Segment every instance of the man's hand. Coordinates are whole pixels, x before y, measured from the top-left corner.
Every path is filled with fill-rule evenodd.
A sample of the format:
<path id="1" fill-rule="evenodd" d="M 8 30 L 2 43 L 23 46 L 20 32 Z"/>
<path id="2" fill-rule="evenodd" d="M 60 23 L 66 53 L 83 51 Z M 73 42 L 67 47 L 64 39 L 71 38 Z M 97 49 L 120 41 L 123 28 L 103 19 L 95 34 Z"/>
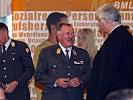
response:
<path id="1" fill-rule="evenodd" d="M 72 87 L 78 87 L 81 83 L 81 82 L 78 78 L 74 78 L 69 81 L 69 86 Z"/>
<path id="2" fill-rule="evenodd" d="M 60 87 L 65 88 L 69 87 L 69 83 L 67 83 L 71 80 L 68 78 L 58 78 L 56 81 L 56 85 Z"/>
<path id="3" fill-rule="evenodd" d="M 5 92 L 8 93 L 12 93 L 14 91 L 18 84 L 17 81 L 14 81 L 12 82 L 7 85 L 6 86 Z"/>

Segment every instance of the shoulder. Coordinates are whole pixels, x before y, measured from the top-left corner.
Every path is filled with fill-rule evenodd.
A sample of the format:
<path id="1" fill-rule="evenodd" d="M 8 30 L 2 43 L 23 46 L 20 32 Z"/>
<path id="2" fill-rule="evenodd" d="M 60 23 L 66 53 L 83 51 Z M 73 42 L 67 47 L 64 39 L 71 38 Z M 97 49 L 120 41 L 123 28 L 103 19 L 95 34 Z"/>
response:
<path id="1" fill-rule="evenodd" d="M 81 59 L 88 62 L 90 59 L 90 57 L 87 51 L 81 48 L 79 48 L 75 46 L 73 46 L 72 51 L 73 55 L 77 56 L 78 59 Z"/>
<path id="2" fill-rule="evenodd" d="M 55 50 L 53 49 L 58 48 L 58 44 L 54 44 L 56 45 L 51 45 L 46 47 L 41 50 L 43 50 L 46 51 L 44 50 L 48 51 Z"/>
<path id="3" fill-rule="evenodd" d="M 41 49 L 45 48 L 52 45 L 51 43 L 46 40 L 47 41 L 45 41 L 37 46 L 35 50 L 36 51 L 41 51 Z"/>
<path id="4" fill-rule="evenodd" d="M 87 57 L 88 59 L 89 55 L 88 52 L 85 50 L 81 48 L 79 48 L 75 46 L 71 47 L 73 48 L 72 51 L 72 52 L 77 54 L 77 56 L 83 58 L 81 57 L 86 58 Z"/>
<path id="5" fill-rule="evenodd" d="M 57 47 L 56 46 L 58 45 L 53 45 L 43 48 L 42 49 L 40 52 L 40 53 L 42 56 L 44 55 L 48 56 L 46 55 L 51 55 L 55 54 Z"/>
<path id="6" fill-rule="evenodd" d="M 49 41 L 48 42 L 47 40 L 43 42 L 36 47 L 41 48 L 42 48 L 52 45 Z"/>
<path id="7" fill-rule="evenodd" d="M 29 46 L 24 42 L 12 39 L 11 41 L 11 45 L 16 46 Z"/>
<path id="8" fill-rule="evenodd" d="M 12 39 L 11 41 L 11 45 L 14 49 L 15 47 L 17 51 L 18 49 L 18 51 L 23 53 L 24 54 L 31 54 L 31 52 L 27 44 L 26 43 L 21 41 L 15 40 Z"/>
<path id="9" fill-rule="evenodd" d="M 119 45 L 123 46 L 123 44 L 128 43 L 129 40 L 133 39 L 131 35 L 131 33 L 129 33 L 129 31 L 122 25 L 120 26 L 117 28 L 116 28 L 114 32 L 110 34 L 110 36 L 106 39 L 110 41 L 107 41 L 113 45 Z"/>
<path id="10" fill-rule="evenodd" d="M 89 53 L 85 50 L 81 48 L 79 48 L 75 46 L 73 46 L 73 50 L 74 48 L 77 52 L 82 53 L 87 53 L 87 54 Z"/>

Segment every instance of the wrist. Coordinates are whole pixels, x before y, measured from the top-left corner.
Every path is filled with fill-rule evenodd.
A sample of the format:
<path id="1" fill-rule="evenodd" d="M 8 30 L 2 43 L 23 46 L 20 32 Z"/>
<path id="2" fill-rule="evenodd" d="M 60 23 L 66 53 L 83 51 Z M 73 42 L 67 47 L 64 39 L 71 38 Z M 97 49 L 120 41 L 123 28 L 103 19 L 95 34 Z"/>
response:
<path id="1" fill-rule="evenodd" d="M 18 85 L 18 81 L 15 81 L 17 85 Z"/>
<path id="2" fill-rule="evenodd" d="M 80 83 L 81 85 L 82 83 L 82 82 L 80 78 L 78 78 L 78 79 Z"/>

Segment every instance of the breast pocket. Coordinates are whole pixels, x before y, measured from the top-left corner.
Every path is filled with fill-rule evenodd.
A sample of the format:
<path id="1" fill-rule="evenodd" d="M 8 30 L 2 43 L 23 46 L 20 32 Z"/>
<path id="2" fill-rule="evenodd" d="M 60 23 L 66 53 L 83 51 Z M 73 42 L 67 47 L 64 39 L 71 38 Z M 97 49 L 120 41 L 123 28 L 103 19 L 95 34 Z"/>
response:
<path id="1" fill-rule="evenodd" d="M 13 62 L 17 61 L 19 59 L 19 55 L 15 53 L 12 53 L 8 55 L 8 60 L 9 60 Z"/>
<path id="2" fill-rule="evenodd" d="M 17 54 L 9 54 L 7 58 L 8 63 L 9 61 L 9 66 L 12 66 L 12 68 L 16 68 L 16 66 L 21 66 L 19 65 L 20 63 L 20 62 L 19 58 Z"/>
<path id="3" fill-rule="evenodd" d="M 16 56 L 14 55 L 10 55 L 12 56 L 8 57 L 8 60 L 12 62 L 15 62 L 16 60 Z"/>
<path id="4" fill-rule="evenodd" d="M 79 76 L 83 74 L 84 70 L 84 66 L 82 65 L 77 65 L 76 70 L 77 68 L 77 75 Z"/>
<path id="5" fill-rule="evenodd" d="M 60 62 L 57 60 L 52 60 L 49 64 L 49 70 L 50 74 L 52 74 L 53 75 L 58 73 L 59 71 L 60 66 L 59 68 L 60 65 Z"/>
<path id="6" fill-rule="evenodd" d="M 55 74 L 58 73 L 57 65 L 55 64 L 53 65 L 51 65 L 49 70 L 51 74 Z"/>

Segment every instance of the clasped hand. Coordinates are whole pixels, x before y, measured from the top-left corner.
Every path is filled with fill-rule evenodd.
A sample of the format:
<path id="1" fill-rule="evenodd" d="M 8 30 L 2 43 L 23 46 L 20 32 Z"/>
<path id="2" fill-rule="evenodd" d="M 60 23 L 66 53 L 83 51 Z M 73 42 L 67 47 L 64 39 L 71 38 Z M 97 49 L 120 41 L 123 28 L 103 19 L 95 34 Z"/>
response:
<path id="1" fill-rule="evenodd" d="M 17 83 L 18 82 L 14 81 L 12 82 L 7 85 L 6 86 L 5 93 L 12 93 L 15 89 L 17 87 Z"/>
<path id="2" fill-rule="evenodd" d="M 79 79 L 77 78 L 71 78 L 73 79 L 67 78 L 58 78 L 56 81 L 56 85 L 63 88 L 72 87 L 78 87 L 81 83 Z"/>

